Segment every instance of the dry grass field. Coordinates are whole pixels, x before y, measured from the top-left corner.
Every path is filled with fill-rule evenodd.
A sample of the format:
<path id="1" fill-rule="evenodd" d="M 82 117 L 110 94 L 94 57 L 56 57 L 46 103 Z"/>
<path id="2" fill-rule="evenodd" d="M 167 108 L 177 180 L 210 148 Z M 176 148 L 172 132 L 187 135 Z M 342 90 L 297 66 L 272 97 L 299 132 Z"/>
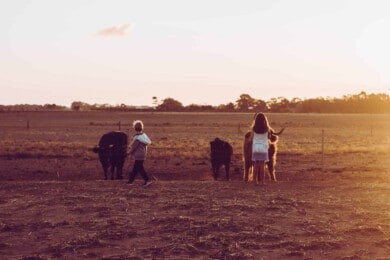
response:
<path id="1" fill-rule="evenodd" d="M 254 115 L 247 113 L 142 113 L 65 112 L 16 112 L 0 114 L 0 259 L 7 259 L 200 259 L 390 259 L 390 115 L 267 114 L 272 127 L 276 130 L 287 127 L 279 142 L 278 162 L 276 167 L 278 182 L 260 186 L 242 182 L 242 169 L 241 150 L 243 136 Z M 139 178 L 131 188 L 125 180 L 105 181 L 97 156 L 91 150 L 103 133 L 120 129 L 127 132 L 135 118 L 145 122 L 145 132 L 153 139 L 144 168 L 159 180 L 146 189 Z M 226 182 L 221 168 L 219 181 L 212 180 L 208 143 L 216 137 L 232 143 L 234 152 L 231 173 L 232 181 Z M 133 161 L 127 160 L 125 178 Z"/>

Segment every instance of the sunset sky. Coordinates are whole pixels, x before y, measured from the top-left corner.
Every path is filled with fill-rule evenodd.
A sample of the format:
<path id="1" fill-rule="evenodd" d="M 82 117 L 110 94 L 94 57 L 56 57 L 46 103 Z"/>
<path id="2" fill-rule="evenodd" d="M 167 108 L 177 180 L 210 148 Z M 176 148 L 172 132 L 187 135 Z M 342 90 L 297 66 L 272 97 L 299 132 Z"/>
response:
<path id="1" fill-rule="evenodd" d="M 104 104 L 151 105 L 153 95 L 162 100 L 170 96 L 186 105 L 193 104 L 217 105 L 235 101 L 244 93 L 263 100 L 282 96 L 287 98 L 338 97 L 348 94 L 356 94 L 363 90 L 369 93 L 390 93 L 390 0 L 242 0 L 238 1 L 216 0 L 166 0 L 162 1 L 102 0 L 81 1 L 77 0 L 56 1 L 50 0 L 3 0 L 0 9 L 0 104 L 54 104 L 70 106 L 73 101 Z"/>

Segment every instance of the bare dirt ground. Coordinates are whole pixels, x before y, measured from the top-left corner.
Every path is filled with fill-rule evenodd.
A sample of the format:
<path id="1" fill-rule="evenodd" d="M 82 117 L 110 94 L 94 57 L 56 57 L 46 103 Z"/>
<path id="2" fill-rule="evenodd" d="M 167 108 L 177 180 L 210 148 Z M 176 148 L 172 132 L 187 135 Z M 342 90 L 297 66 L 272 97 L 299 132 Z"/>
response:
<path id="1" fill-rule="evenodd" d="M 96 142 L 97 134 L 84 144 L 79 140 L 87 140 L 71 132 L 51 134 L 32 129 L 26 134 L 4 125 L 0 134 L 3 141 L 0 150 L 0 259 L 390 259 L 390 152 L 385 127 L 381 135 L 372 135 L 369 149 L 365 149 L 366 142 L 357 134 L 342 146 L 337 140 L 342 134 L 338 128 L 336 137 L 328 142 L 325 156 L 318 152 L 305 152 L 301 147 L 307 140 L 297 140 L 301 130 L 291 128 L 282 138 L 277 169 L 278 182 L 260 186 L 241 181 L 241 158 L 239 151 L 240 140 L 236 142 L 232 168 L 232 181 L 225 181 L 221 170 L 221 180 L 212 180 L 209 159 L 202 149 L 183 147 L 178 152 L 162 151 L 165 146 L 174 145 L 168 130 L 155 126 L 162 133 L 161 137 L 151 132 L 155 142 L 150 149 L 150 156 L 145 163 L 147 170 L 159 180 L 147 188 L 142 187 L 142 181 L 138 178 L 133 186 L 129 186 L 125 180 L 102 181 L 102 171 L 96 156 L 89 151 L 81 152 Z M 67 143 L 61 143 L 62 150 L 56 152 L 57 136 L 68 136 L 72 146 L 80 147 L 75 152 L 67 151 Z M 203 147 L 207 151 L 207 140 L 211 138 L 207 135 L 204 140 L 193 145 Z M 24 145 L 22 151 L 16 150 L 21 138 Z M 51 138 L 41 144 L 34 140 L 46 138 Z M 94 126 L 79 124 L 90 131 Z M 131 161 L 126 164 L 126 179 Z"/>
<path id="2" fill-rule="evenodd" d="M 390 188 L 389 173 L 315 173 L 300 173 L 278 182 L 260 186 L 238 180 L 238 176 L 231 182 L 208 180 L 209 171 L 202 180 L 160 180 L 146 188 L 142 187 L 142 180 L 137 180 L 134 186 L 129 186 L 125 180 L 107 181 L 87 178 L 76 180 L 72 176 L 62 177 L 66 180 L 44 180 L 50 178 L 43 173 L 30 180 L 28 176 L 20 174 L 17 180 L 1 175 L 0 190 L 0 251 L 2 259 L 51 259 L 55 258 L 76 259 L 86 258 L 97 259 L 139 259 L 148 258 L 185 259 L 189 258 L 208 259 L 390 259 L 390 205 L 389 200 Z"/>

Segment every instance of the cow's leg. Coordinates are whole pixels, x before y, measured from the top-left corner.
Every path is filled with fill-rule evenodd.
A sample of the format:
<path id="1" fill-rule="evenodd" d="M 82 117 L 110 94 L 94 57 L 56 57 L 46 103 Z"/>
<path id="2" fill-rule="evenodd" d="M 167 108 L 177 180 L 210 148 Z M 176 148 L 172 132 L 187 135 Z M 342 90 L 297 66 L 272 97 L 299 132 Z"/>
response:
<path id="1" fill-rule="evenodd" d="M 249 180 L 249 169 L 244 169 L 243 181 L 248 182 Z"/>
<path id="2" fill-rule="evenodd" d="M 251 164 L 248 170 L 248 182 L 254 181 L 254 168 Z"/>
<path id="3" fill-rule="evenodd" d="M 271 144 L 269 147 L 268 152 L 269 156 L 269 160 L 267 163 L 268 170 L 270 177 L 272 181 L 276 181 L 275 171 L 276 159 L 276 144 Z"/>
<path id="4" fill-rule="evenodd" d="M 252 165 L 252 164 L 251 160 L 245 159 L 244 160 L 244 171 L 243 180 L 245 181 L 249 181 L 250 170 Z"/>
<path id="5" fill-rule="evenodd" d="M 111 174 L 111 180 L 114 180 L 115 168 L 115 167 L 116 166 L 112 165 L 110 170 Z"/>
<path id="6" fill-rule="evenodd" d="M 214 180 L 217 180 L 218 179 L 219 171 L 219 166 L 218 164 L 214 164 L 212 165 L 213 173 Z"/>
<path id="7" fill-rule="evenodd" d="M 256 164 L 256 162 L 253 162 L 252 169 L 252 181 L 256 184 L 258 183 L 258 179 L 259 175 L 258 170 L 259 170 Z"/>
<path id="8" fill-rule="evenodd" d="M 243 181 L 247 182 L 248 180 L 248 173 L 246 169 L 244 167 L 243 180 Z"/>
<path id="9" fill-rule="evenodd" d="M 107 177 L 108 173 L 108 167 L 107 167 L 104 165 L 103 165 L 104 179 L 107 180 L 108 176 Z"/>
<path id="10" fill-rule="evenodd" d="M 244 157 L 243 162 L 244 168 L 243 177 L 243 181 L 248 181 L 248 173 L 246 165 L 246 161 Z"/>
<path id="11" fill-rule="evenodd" d="M 117 168 L 117 179 L 123 179 L 123 170 L 124 160 L 122 160 L 118 163 Z"/>
<path id="12" fill-rule="evenodd" d="M 108 153 L 104 150 L 99 152 L 99 159 L 103 169 L 104 173 L 104 179 L 107 180 L 108 178 L 108 169 L 110 164 L 108 158 Z"/>
<path id="13" fill-rule="evenodd" d="M 123 180 L 123 176 L 122 167 L 118 167 L 117 170 L 117 179 L 121 180 L 122 178 Z"/>
<path id="14" fill-rule="evenodd" d="M 101 162 L 104 173 L 104 179 L 107 180 L 108 176 L 107 177 L 108 173 L 108 166 L 106 162 L 103 161 Z"/>
<path id="15" fill-rule="evenodd" d="M 276 181 L 275 168 L 275 164 L 274 160 L 271 159 L 271 160 L 267 162 L 267 165 L 269 173 L 271 180 Z"/>
<path id="16" fill-rule="evenodd" d="M 229 176 L 230 166 L 230 162 L 226 162 L 228 163 L 225 163 L 226 178 L 226 180 L 230 180 L 230 174 Z"/>
<path id="17" fill-rule="evenodd" d="M 252 165 L 251 165 L 248 170 L 248 182 L 255 181 L 255 178 L 253 177 L 254 175 L 254 171 L 255 167 Z"/>

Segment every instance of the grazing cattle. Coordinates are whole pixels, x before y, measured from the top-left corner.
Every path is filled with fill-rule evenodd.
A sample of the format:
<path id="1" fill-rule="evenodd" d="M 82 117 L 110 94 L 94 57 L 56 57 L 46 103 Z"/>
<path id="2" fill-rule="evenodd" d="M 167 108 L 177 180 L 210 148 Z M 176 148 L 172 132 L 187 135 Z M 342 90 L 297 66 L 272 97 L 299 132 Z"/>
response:
<path id="1" fill-rule="evenodd" d="M 269 145 L 268 154 L 269 160 L 266 164 L 268 169 L 271 180 L 276 181 L 276 177 L 275 168 L 276 164 L 277 148 L 278 136 L 282 134 L 285 128 L 283 128 L 278 132 L 276 133 L 271 130 L 268 137 L 269 139 Z M 252 137 L 251 132 L 247 132 L 244 137 L 243 150 L 244 171 L 243 180 L 246 181 L 250 180 L 250 172 L 252 164 Z"/>
<path id="2" fill-rule="evenodd" d="M 223 164 L 226 172 L 226 179 L 228 180 L 230 179 L 229 174 L 230 165 L 231 159 L 233 153 L 233 149 L 231 145 L 229 143 L 218 138 L 215 138 L 215 140 L 210 142 L 210 146 L 211 150 L 210 152 L 212 169 L 214 179 L 217 180 L 219 176 L 219 169 Z"/>
<path id="3" fill-rule="evenodd" d="M 100 138 L 98 146 L 93 147 L 93 152 L 98 153 L 100 161 L 104 171 L 104 175 L 106 180 L 108 179 L 108 170 L 110 167 L 111 177 L 112 181 L 116 172 L 116 179 L 123 179 L 123 166 L 127 155 L 128 137 L 126 133 L 117 131 L 113 131 L 105 134 Z"/>

